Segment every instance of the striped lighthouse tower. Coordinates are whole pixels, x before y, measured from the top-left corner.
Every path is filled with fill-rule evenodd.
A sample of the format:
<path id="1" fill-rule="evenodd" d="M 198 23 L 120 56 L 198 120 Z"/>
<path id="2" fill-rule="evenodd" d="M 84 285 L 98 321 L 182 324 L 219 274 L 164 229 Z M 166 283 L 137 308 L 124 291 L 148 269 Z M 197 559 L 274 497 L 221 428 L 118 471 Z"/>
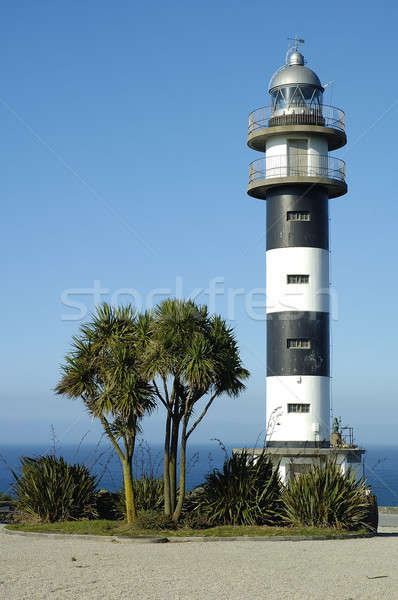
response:
<path id="1" fill-rule="evenodd" d="M 329 448 L 330 444 L 329 239 L 328 200 L 346 194 L 345 163 L 329 153 L 346 145 L 344 114 L 340 109 L 323 104 L 323 87 L 317 75 L 305 65 L 304 57 L 298 49 L 298 39 L 288 52 L 285 63 L 272 77 L 269 84 L 270 106 L 256 110 L 249 115 L 248 147 L 262 153 L 262 157 L 250 164 L 248 195 L 266 201 L 267 216 L 266 269 L 267 313 L 267 373 L 266 386 L 267 424 L 267 447 L 271 449 L 294 449 L 298 455 L 303 448 Z"/>

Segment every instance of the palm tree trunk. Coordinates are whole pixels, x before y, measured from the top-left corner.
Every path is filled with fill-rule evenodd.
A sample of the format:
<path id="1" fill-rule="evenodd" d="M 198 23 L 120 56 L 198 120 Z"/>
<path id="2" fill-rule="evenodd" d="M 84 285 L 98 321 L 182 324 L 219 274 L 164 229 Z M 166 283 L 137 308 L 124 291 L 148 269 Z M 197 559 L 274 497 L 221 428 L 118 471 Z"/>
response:
<path id="1" fill-rule="evenodd" d="M 178 445 L 179 423 L 179 416 L 174 414 L 172 418 L 172 427 L 170 447 L 169 468 L 170 492 L 170 515 L 174 512 L 176 506 L 177 498 L 177 467 Z"/>
<path id="2" fill-rule="evenodd" d="M 125 495 L 126 517 L 128 523 L 132 523 L 136 518 L 136 511 L 134 494 L 132 474 L 132 456 L 126 456 L 123 461 L 123 471 L 124 485 Z"/>
<path id="3" fill-rule="evenodd" d="M 119 445 L 110 428 L 107 419 L 103 416 L 99 416 L 100 420 L 108 437 L 113 445 L 122 465 L 123 471 L 123 478 L 125 494 L 126 516 L 127 522 L 130 523 L 136 519 L 136 511 L 132 475 L 132 460 L 135 444 L 135 435 L 134 433 L 129 441 L 124 438 L 125 449 L 125 453 L 123 453 Z"/>
<path id="4" fill-rule="evenodd" d="M 171 417 L 170 413 L 168 411 L 166 421 L 165 435 L 164 450 L 163 473 L 164 481 L 164 511 L 165 515 L 169 516 L 172 514 L 171 509 L 170 486 L 170 439 Z"/>
<path id="5" fill-rule="evenodd" d="M 180 462 L 179 492 L 177 505 L 173 514 L 173 519 L 176 523 L 178 521 L 181 515 L 183 504 L 185 497 L 186 475 L 186 453 L 187 437 L 186 438 L 187 421 L 189 420 L 184 417 L 183 428 L 182 427 L 181 439 Z"/>

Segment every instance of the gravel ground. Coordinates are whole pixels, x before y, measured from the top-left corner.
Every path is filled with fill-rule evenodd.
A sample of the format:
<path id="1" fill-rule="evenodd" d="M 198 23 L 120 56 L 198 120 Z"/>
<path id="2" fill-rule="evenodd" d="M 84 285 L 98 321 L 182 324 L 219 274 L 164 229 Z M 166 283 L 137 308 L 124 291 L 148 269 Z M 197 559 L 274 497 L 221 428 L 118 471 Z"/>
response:
<path id="1" fill-rule="evenodd" d="M 114 600 L 118 599 L 151 600 L 284 600 L 338 599 L 343 600 L 398 600 L 398 529 L 383 528 L 381 536 L 369 539 L 285 542 L 256 542 L 244 541 L 222 542 L 195 542 L 172 544 L 140 544 L 65 538 L 38 538 L 6 535 L 0 530 L 0 598 L 6 600 L 76 599 L 87 600 L 95 599 Z"/>

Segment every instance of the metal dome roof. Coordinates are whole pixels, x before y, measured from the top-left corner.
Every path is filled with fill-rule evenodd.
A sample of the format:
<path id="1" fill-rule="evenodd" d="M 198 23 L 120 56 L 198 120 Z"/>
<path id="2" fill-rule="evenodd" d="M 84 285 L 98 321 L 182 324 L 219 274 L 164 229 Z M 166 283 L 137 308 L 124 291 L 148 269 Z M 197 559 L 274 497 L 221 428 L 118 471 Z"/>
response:
<path id="1" fill-rule="evenodd" d="M 309 85 L 320 88 L 323 92 L 323 88 L 319 79 L 315 72 L 304 65 L 304 58 L 300 52 L 297 51 L 289 56 L 289 64 L 287 64 L 278 69 L 271 78 L 269 84 L 269 91 L 271 92 L 274 88 L 282 86 L 287 86 L 296 84 Z"/>

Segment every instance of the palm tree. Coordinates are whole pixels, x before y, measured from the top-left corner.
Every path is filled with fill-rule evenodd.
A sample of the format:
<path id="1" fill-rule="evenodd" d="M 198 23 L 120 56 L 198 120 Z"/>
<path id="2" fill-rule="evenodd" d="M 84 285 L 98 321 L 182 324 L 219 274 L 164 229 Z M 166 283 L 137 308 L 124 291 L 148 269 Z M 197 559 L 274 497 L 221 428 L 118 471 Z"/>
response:
<path id="1" fill-rule="evenodd" d="M 140 357 L 141 339 L 140 326 L 143 316 L 137 317 L 131 307 L 114 308 L 104 303 L 97 311 L 90 322 L 81 326 L 80 335 L 73 337 L 72 350 L 65 358 L 65 363 L 62 367 L 62 378 L 54 390 L 59 394 L 82 399 L 89 413 L 100 421 L 122 464 L 126 506 L 126 517 L 128 522 L 132 522 L 136 517 L 133 486 L 132 463 L 137 433 L 140 431 L 140 421 L 144 415 L 151 412 L 155 406 L 153 388 L 142 375 L 142 365 Z"/>
<path id="2" fill-rule="evenodd" d="M 238 396 L 245 387 L 243 382 L 250 374 L 242 365 L 236 340 L 233 331 L 220 316 L 208 314 L 207 307 L 197 305 L 193 302 L 173 299 L 168 299 L 157 306 L 153 314 L 149 319 L 145 341 L 144 361 L 148 377 L 152 382 L 156 396 L 166 409 L 166 417 L 164 455 L 164 483 L 165 513 L 177 521 L 180 516 L 185 495 L 187 440 L 204 418 L 213 402 L 224 393 L 230 396 Z M 179 490 L 177 500 L 177 461 L 178 445 L 180 449 Z M 201 401 L 201 407 L 196 414 L 195 410 Z"/>

